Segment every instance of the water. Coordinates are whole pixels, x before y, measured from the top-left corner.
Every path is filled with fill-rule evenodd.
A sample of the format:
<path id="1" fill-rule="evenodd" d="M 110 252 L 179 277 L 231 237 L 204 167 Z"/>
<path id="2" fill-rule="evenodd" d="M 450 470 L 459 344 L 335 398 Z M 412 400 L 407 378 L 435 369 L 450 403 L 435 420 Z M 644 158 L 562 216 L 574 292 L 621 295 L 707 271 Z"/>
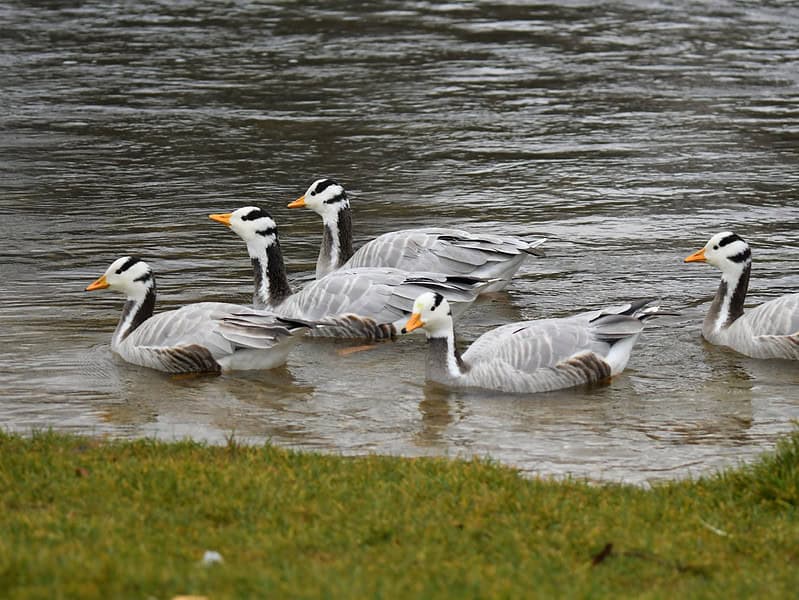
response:
<path id="1" fill-rule="evenodd" d="M 751 241 L 755 260 L 749 304 L 797 290 L 799 208 L 799 9 L 788 3 L 678 2 L 594 3 L 370 2 L 317 3 L 174 3 L 8 2 L 0 6 L 0 234 L 0 427 L 14 431 L 47 428 L 120 437 L 196 438 L 218 444 L 228 438 L 345 454 L 488 456 L 528 473 L 636 482 L 694 476 L 748 460 L 772 446 L 799 416 L 799 369 L 795 363 L 751 360 L 701 342 L 699 327 L 719 277 L 708 265 L 684 265 L 681 260 L 718 231 L 732 229 Z M 424 382 L 425 347 L 415 338 L 340 357 L 341 342 L 303 343 L 282 370 L 215 377 L 173 377 L 126 365 L 110 355 L 109 343 L 122 303 L 114 294 L 85 294 L 82 289 L 123 253 L 143 255 L 157 272 L 162 309 L 202 300 L 249 301 L 251 280 L 243 244 L 207 219 L 207 214 L 258 203 L 278 220 L 289 270 L 298 282 L 312 274 L 322 228 L 315 214 L 284 208 L 319 176 L 335 176 L 349 188 L 359 244 L 385 231 L 430 224 L 549 238 L 547 259 L 529 260 L 512 286 L 467 313 L 457 328 L 464 345 L 489 328 L 510 320 L 558 315 L 651 295 L 680 313 L 648 327 L 626 371 L 609 385 L 526 397 L 444 390 Z"/>

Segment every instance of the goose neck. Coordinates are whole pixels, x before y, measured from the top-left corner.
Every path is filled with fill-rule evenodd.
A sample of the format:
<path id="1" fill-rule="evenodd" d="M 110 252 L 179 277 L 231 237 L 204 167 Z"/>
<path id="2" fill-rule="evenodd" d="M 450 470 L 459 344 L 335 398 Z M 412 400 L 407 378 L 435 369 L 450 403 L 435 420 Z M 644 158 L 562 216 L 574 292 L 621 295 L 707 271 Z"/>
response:
<path id="1" fill-rule="evenodd" d="M 317 265 L 316 277 L 319 278 L 334 270 L 338 269 L 352 257 L 353 253 L 352 230 L 351 210 L 348 206 L 344 206 L 332 216 L 323 218 L 324 232 Z"/>
<path id="2" fill-rule="evenodd" d="M 116 348 L 132 333 L 143 323 L 153 315 L 155 306 L 156 296 L 156 291 L 155 280 L 151 278 L 151 284 L 143 295 L 134 297 L 129 297 L 124 304 L 122 314 L 112 338 L 112 348 Z"/>
<path id="3" fill-rule="evenodd" d="M 716 334 L 729 327 L 744 314 L 744 305 L 749 283 L 751 268 L 751 263 L 746 263 L 741 270 L 734 272 L 726 272 L 722 274 L 722 278 L 703 325 L 703 331 L 706 336 Z"/>
<path id="4" fill-rule="evenodd" d="M 468 366 L 464 361 L 456 345 L 454 334 L 451 329 L 447 334 L 428 337 L 429 356 L 427 373 L 430 380 L 445 383 L 456 381 L 468 371 Z"/>
<path id="5" fill-rule="evenodd" d="M 279 306 L 292 292 L 288 279 L 282 254 L 278 239 L 268 245 L 247 243 L 248 250 L 253 268 L 254 282 L 253 304 L 258 308 L 267 307 L 273 308 Z"/>

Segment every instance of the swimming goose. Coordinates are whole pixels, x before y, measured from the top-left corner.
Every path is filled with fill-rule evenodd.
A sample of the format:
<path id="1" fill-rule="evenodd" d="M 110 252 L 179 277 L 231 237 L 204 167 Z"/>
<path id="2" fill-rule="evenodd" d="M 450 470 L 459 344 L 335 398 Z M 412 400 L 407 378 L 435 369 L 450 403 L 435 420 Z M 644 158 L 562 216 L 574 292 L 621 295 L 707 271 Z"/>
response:
<path id="1" fill-rule="evenodd" d="M 289 284 L 279 242 L 277 225 L 268 213 L 257 207 L 247 206 L 230 213 L 208 215 L 211 219 L 229 227 L 245 241 L 253 266 L 255 285 L 253 301 L 256 307 L 266 307 L 286 318 L 322 322 L 327 326 L 312 330 L 311 335 L 363 339 L 393 339 L 405 323 L 417 296 L 424 291 L 433 290 L 441 293 L 451 301 L 457 313 L 466 309 L 476 298 L 481 288 L 492 283 L 465 277 L 453 277 L 432 273 L 411 273 L 391 268 L 373 268 L 341 269 L 308 283 L 297 293 L 293 293 Z"/>
<path id="2" fill-rule="evenodd" d="M 199 372 L 217 372 L 231 370 L 268 369 L 284 364 L 289 351 L 299 339 L 300 335 L 308 331 L 308 325 L 276 318 L 272 315 L 234 304 L 214 302 L 201 302 L 153 315 L 156 297 L 156 286 L 153 272 L 145 262 L 135 257 L 125 256 L 113 262 L 104 274 L 86 287 L 86 291 L 105 289 L 117 290 L 126 296 L 123 312 L 111 342 L 111 350 L 130 363 L 172 373 Z"/>
<path id="3" fill-rule="evenodd" d="M 628 362 L 632 349 L 644 326 L 643 321 L 657 313 L 657 307 L 645 308 L 649 301 L 640 301 L 620 307 L 582 313 L 571 317 L 534 320 L 507 324 L 489 331 L 477 338 L 461 356 L 455 345 L 452 316 L 448 302 L 437 293 L 424 293 L 416 299 L 412 314 L 405 327 L 409 332 L 422 327 L 426 331 L 429 349 L 427 376 L 429 380 L 455 387 L 479 388 L 516 393 L 545 392 L 604 380 L 621 372 Z"/>
<path id="4" fill-rule="evenodd" d="M 706 262 L 722 270 L 721 282 L 703 323 L 702 334 L 709 343 L 728 347 L 742 354 L 755 358 L 779 358 L 799 360 L 799 293 L 788 294 L 762 304 L 744 313 L 744 303 L 748 289 L 751 269 L 751 251 L 748 243 L 734 233 L 727 231 L 713 235 L 702 249 L 685 258 L 685 262 Z"/>
<path id="5" fill-rule="evenodd" d="M 289 204 L 289 208 L 308 207 L 323 218 L 324 232 L 316 269 L 317 279 L 339 268 L 390 267 L 412 272 L 426 271 L 458 276 L 469 276 L 496 280 L 480 292 L 493 292 L 504 288 L 519 268 L 528 254 L 543 256 L 543 252 L 537 248 L 546 241 L 542 239 L 529 242 L 513 237 L 471 233 L 453 228 L 425 228 L 401 230 L 384 234 L 362 246 L 357 252 L 353 252 L 353 239 L 351 211 L 346 192 L 341 184 L 332 179 L 319 179 L 310 186 L 305 194 Z"/>

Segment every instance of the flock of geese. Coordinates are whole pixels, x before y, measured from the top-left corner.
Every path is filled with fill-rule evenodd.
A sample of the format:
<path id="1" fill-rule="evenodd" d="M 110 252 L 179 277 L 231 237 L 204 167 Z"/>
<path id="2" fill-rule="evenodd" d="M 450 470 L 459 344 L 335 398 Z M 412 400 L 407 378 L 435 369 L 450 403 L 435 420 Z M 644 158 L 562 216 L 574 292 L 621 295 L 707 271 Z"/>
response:
<path id="1" fill-rule="evenodd" d="M 513 237 L 477 234 L 450 228 L 422 228 L 385 233 L 354 252 L 350 204 L 345 189 L 333 179 L 318 179 L 289 208 L 307 207 L 321 216 L 324 226 L 315 279 L 296 292 L 289 284 L 274 219 L 261 208 L 250 206 L 209 218 L 230 228 L 245 242 L 254 272 L 253 307 L 221 302 L 200 302 L 155 315 L 156 285 L 152 269 L 140 259 L 129 256 L 119 258 L 85 290 L 113 289 L 125 295 L 126 301 L 111 342 L 111 350 L 130 363 L 172 373 L 270 369 L 284 364 L 291 349 L 304 337 L 322 336 L 372 341 L 389 339 L 416 331 L 425 331 L 428 343 L 427 379 L 449 386 L 479 388 L 516 393 L 542 392 L 605 380 L 623 371 L 647 320 L 662 313 L 647 300 L 566 317 L 513 322 L 496 328 L 478 337 L 462 355 L 456 346 L 453 322 L 480 295 L 505 288 L 528 255 L 541 255 L 542 240 L 527 241 Z M 741 237 L 729 231 L 715 234 L 702 249 L 685 258 L 685 262 L 706 262 L 722 270 L 721 282 L 702 326 L 704 339 L 751 357 L 799 360 L 799 293 L 785 295 L 743 312 L 751 268 L 751 248 Z"/>

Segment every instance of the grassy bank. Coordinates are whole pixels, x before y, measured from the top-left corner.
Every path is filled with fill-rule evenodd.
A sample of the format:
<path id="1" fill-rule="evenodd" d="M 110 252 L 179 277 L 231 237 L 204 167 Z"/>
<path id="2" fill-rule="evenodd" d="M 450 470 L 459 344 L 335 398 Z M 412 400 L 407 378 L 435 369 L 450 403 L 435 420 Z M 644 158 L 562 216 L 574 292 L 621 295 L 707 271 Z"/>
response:
<path id="1" fill-rule="evenodd" d="M 799 586 L 799 433 L 792 436 L 756 465 L 696 481 L 661 485 L 650 491 L 628 486 L 525 480 L 511 470 L 487 462 L 371 457 L 354 459 L 290 452 L 271 447 L 208 447 L 194 443 L 108 442 L 43 433 L 29 438 L 0 434 L 0 596 L 11 598 L 168 598 L 183 593 L 217 598 L 246 597 L 642 597 L 796 597 Z M 204 566 L 201 560 L 206 549 L 221 553 L 224 562 Z"/>

